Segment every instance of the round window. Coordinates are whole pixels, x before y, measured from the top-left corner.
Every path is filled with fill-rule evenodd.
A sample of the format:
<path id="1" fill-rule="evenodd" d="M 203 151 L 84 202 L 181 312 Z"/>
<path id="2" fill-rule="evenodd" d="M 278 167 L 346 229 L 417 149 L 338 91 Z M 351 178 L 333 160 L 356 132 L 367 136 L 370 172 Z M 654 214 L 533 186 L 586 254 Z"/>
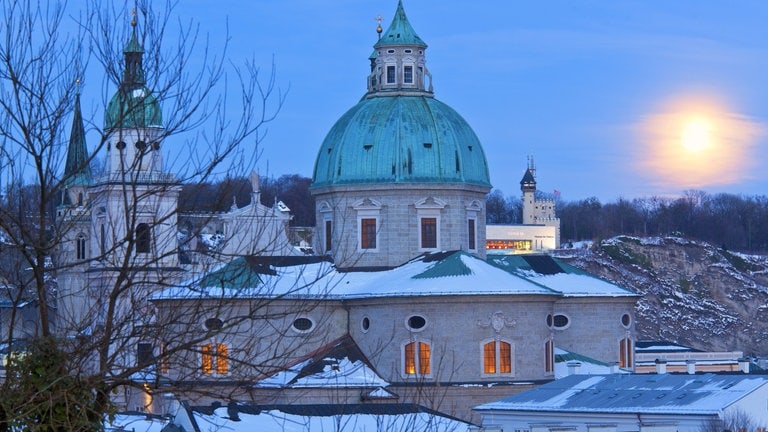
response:
<path id="1" fill-rule="evenodd" d="M 569 326 L 569 319 L 566 315 L 558 314 L 557 314 L 553 316 L 553 322 L 552 327 L 556 329 L 563 329 Z"/>
<path id="2" fill-rule="evenodd" d="M 126 145 L 126 143 L 122 141 L 121 141 L 116 144 L 116 148 L 119 150 L 121 150 L 125 149 Z"/>
<path id="3" fill-rule="evenodd" d="M 361 327 L 363 331 L 363 332 L 367 332 L 369 330 L 370 326 L 370 320 L 368 317 L 364 317 L 361 322 Z"/>
<path id="4" fill-rule="evenodd" d="M 152 146 L 153 150 L 159 150 L 160 148 L 160 143 L 158 142 L 153 142 Z"/>
<path id="5" fill-rule="evenodd" d="M 548 327 L 554 329 L 558 330 L 562 330 L 569 326 L 570 322 L 569 318 L 565 315 L 561 314 L 554 314 L 556 315 L 549 314 L 546 318 L 546 323 Z"/>
<path id="6" fill-rule="evenodd" d="M 210 318 L 205 320 L 204 324 L 206 329 L 211 330 L 220 330 L 223 326 L 223 322 L 221 319 L 217 318 Z"/>
<path id="7" fill-rule="evenodd" d="M 301 317 L 303 318 L 297 318 L 293 323 L 292 327 L 297 331 L 301 332 L 305 332 L 311 330 L 313 326 L 313 322 L 308 318 L 307 318 Z"/>
<path id="8" fill-rule="evenodd" d="M 621 320 L 621 324 L 625 327 L 629 327 L 631 324 L 631 318 L 630 314 L 626 313 L 622 315 Z"/>
<path id="9" fill-rule="evenodd" d="M 422 316 L 418 315 L 414 315 L 409 317 L 407 321 L 407 327 L 411 330 L 419 330 L 423 329 L 426 325 L 426 319 Z"/>
<path id="10" fill-rule="evenodd" d="M 147 146 L 146 142 L 142 141 L 137 141 L 136 143 L 136 147 L 139 151 L 144 152 L 147 147 Z"/>

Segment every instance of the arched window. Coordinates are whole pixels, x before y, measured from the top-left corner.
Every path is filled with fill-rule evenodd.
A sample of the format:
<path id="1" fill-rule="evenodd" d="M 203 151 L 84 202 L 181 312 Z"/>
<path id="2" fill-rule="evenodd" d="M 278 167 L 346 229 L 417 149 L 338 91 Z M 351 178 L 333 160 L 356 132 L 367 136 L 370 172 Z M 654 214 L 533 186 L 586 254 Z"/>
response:
<path id="1" fill-rule="evenodd" d="M 330 220 L 326 220 L 325 223 L 325 233 L 324 231 L 325 237 L 325 252 L 330 252 L 332 249 L 332 221 Z"/>
<path id="2" fill-rule="evenodd" d="M 99 259 L 102 259 L 106 252 L 107 247 L 106 242 L 106 238 L 105 227 L 102 223 L 102 225 L 100 225 L 100 251 L 102 258 Z"/>
<path id="3" fill-rule="evenodd" d="M 483 344 L 483 374 L 512 374 L 512 346 L 510 343 L 503 341 L 491 341 Z"/>
<path id="4" fill-rule="evenodd" d="M 84 234 L 80 234 L 76 240 L 76 260 L 86 260 L 86 238 Z"/>
<path id="5" fill-rule="evenodd" d="M 555 371 L 555 355 L 554 342 L 552 339 L 548 339 L 544 344 L 545 362 L 545 374 L 553 374 Z"/>
<path id="6" fill-rule="evenodd" d="M 217 374 L 222 375 L 228 373 L 228 349 L 227 345 L 219 343 L 210 343 L 202 346 L 201 351 L 201 369 L 202 373 L 208 375 Z"/>
<path id="7" fill-rule="evenodd" d="M 417 342 L 409 342 L 404 347 L 404 371 L 405 375 L 413 376 L 414 375 L 426 375 L 430 374 L 431 351 L 430 343 L 419 341 Z"/>
<path id="8" fill-rule="evenodd" d="M 151 231 L 149 225 L 145 223 L 142 223 L 137 226 L 136 231 L 136 249 L 137 253 L 150 253 L 151 235 Z"/>
<path id="9" fill-rule="evenodd" d="M 633 368 L 633 341 L 627 337 L 620 340 L 619 345 L 619 366 L 622 368 Z"/>

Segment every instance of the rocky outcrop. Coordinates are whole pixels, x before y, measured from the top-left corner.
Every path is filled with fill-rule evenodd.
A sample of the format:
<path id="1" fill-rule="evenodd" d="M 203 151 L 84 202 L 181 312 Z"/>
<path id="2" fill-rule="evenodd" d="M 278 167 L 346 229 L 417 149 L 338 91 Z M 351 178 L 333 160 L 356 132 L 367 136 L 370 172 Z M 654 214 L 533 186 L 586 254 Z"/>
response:
<path id="1" fill-rule="evenodd" d="M 739 350 L 748 355 L 763 355 L 768 352 L 768 257 L 741 254 L 714 247 L 708 244 L 676 237 L 650 238 L 620 236 L 593 244 L 590 248 L 575 249 L 571 252 L 561 253 L 557 257 L 598 276 L 643 295 L 635 307 L 638 338 L 667 340 L 700 349 L 718 351 Z"/>

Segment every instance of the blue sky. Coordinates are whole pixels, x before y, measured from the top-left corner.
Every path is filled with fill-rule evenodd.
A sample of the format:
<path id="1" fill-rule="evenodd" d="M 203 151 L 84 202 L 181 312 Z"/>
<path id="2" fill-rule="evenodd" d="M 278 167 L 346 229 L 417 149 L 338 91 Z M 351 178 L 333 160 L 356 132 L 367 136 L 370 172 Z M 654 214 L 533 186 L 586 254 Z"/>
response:
<path id="1" fill-rule="evenodd" d="M 455 108 L 473 127 L 484 146 L 493 185 L 507 194 L 517 195 L 528 155 L 534 155 L 540 191 L 558 190 L 566 201 L 595 196 L 605 201 L 654 195 L 675 196 L 688 189 L 749 194 L 768 194 L 768 177 L 763 170 L 768 154 L 768 1 L 756 0 L 546 1 L 510 1 L 404 0 L 406 12 L 417 33 L 428 45 L 427 64 L 433 75 L 435 97 Z M 267 71 L 274 55 L 279 86 L 290 89 L 280 115 L 269 127 L 258 166 L 261 173 L 311 175 L 317 150 L 334 122 L 363 96 L 372 46 L 376 40 L 376 15 L 381 15 L 385 29 L 396 8 L 396 0 L 291 0 L 223 1 L 185 0 L 176 11 L 183 18 L 201 19 L 201 31 L 209 33 L 215 44 L 228 22 L 232 46 L 228 56 L 236 63 L 252 56 Z M 674 150 L 692 118 L 704 118 L 707 150 Z"/>

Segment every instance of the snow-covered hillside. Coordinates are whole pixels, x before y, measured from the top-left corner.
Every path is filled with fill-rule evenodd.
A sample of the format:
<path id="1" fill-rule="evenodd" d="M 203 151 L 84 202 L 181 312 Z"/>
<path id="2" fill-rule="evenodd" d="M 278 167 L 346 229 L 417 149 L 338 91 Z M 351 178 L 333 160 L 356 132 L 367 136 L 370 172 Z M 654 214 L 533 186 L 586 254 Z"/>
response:
<path id="1" fill-rule="evenodd" d="M 649 238 L 619 236 L 595 244 L 590 248 L 574 249 L 574 253 L 557 255 L 571 264 L 643 295 L 636 308 L 638 337 L 645 339 L 663 339 L 705 350 L 740 350 L 749 355 L 764 355 L 768 353 L 768 257 L 735 253 L 704 243 L 692 241 L 677 237 Z"/>

